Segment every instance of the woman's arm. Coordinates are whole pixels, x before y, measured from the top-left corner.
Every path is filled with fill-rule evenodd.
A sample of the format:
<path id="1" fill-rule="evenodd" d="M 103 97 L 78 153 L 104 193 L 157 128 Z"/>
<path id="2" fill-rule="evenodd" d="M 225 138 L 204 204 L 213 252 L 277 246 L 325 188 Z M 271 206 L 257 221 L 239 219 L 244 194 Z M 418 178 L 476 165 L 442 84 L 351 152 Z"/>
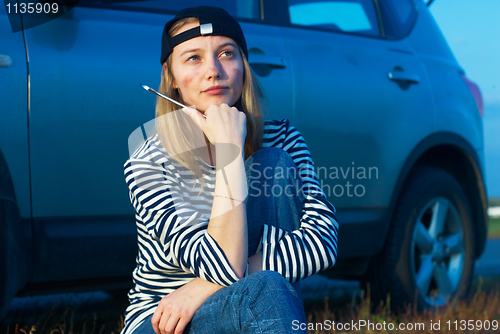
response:
<path id="1" fill-rule="evenodd" d="M 248 249 L 246 214 L 246 206 L 244 201 L 248 192 L 245 172 L 243 148 L 246 136 L 246 116 L 236 108 L 223 104 L 219 106 L 212 105 L 205 111 L 206 119 L 197 110 L 189 108 L 184 110 L 202 130 L 211 143 L 216 146 L 216 181 L 211 215 L 207 231 L 222 249 L 238 278 L 243 278 L 247 267 L 247 255 Z M 234 152 L 238 152 L 235 160 Z"/>
<path id="2" fill-rule="evenodd" d="M 233 162 L 227 164 L 227 151 L 218 149 L 216 154 L 217 168 L 216 180 L 211 217 L 208 226 L 207 231 L 214 239 L 224 251 L 227 258 L 238 278 L 244 277 L 247 263 L 248 242 L 246 218 L 246 206 L 243 202 L 246 196 L 246 182 L 244 162 L 241 152 Z"/>

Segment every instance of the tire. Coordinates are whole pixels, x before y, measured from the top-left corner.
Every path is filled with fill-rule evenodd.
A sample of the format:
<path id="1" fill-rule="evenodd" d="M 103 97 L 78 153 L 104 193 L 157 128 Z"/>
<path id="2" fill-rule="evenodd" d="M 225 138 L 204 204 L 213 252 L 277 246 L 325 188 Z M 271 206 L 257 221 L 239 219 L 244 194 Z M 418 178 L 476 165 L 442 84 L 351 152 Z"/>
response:
<path id="1" fill-rule="evenodd" d="M 470 206 L 464 191 L 454 177 L 443 170 L 432 167 L 416 167 L 410 174 L 403 188 L 395 210 L 382 252 L 372 259 L 369 270 L 363 282 L 370 283 L 370 291 L 373 302 L 385 300 L 389 294 L 392 310 L 399 310 L 410 303 L 415 304 L 419 310 L 445 306 L 451 299 L 465 297 L 469 291 L 473 275 L 474 259 L 474 233 Z"/>

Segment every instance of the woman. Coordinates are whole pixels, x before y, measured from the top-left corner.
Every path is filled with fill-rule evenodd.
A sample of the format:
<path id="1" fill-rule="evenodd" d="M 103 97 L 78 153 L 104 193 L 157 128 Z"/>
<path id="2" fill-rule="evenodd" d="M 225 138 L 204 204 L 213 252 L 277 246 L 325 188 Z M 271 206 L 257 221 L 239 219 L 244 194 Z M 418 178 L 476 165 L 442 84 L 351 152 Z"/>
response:
<path id="1" fill-rule="evenodd" d="M 229 14 L 220 8 L 203 6 L 181 10 L 163 29 L 161 64 L 163 69 L 160 91 L 191 107 L 177 112 L 175 105 L 158 98 L 156 112 L 157 134 L 148 139 L 125 164 L 125 175 L 131 201 L 136 211 L 139 251 L 136 268 L 133 274 L 135 286 L 129 293 L 130 305 L 127 309 L 124 333 L 234 333 L 286 333 L 292 331 L 292 321 L 305 322 L 298 281 L 330 267 L 335 263 L 337 251 L 337 224 L 333 207 L 326 199 L 319 185 L 307 147 L 300 133 L 285 120 L 263 122 L 260 102 L 263 95 L 247 62 L 248 51 L 241 27 Z"/>

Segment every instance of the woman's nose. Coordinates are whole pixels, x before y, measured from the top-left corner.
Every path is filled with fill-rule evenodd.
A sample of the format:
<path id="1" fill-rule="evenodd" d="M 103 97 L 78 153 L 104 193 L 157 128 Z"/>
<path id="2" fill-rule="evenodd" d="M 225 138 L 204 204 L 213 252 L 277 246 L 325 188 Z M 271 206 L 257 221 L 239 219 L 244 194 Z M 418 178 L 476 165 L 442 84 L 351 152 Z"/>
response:
<path id="1" fill-rule="evenodd" d="M 221 76 L 221 72 L 222 72 L 220 60 L 217 58 L 212 58 L 207 60 L 207 64 L 206 77 L 208 79 L 220 78 Z"/>

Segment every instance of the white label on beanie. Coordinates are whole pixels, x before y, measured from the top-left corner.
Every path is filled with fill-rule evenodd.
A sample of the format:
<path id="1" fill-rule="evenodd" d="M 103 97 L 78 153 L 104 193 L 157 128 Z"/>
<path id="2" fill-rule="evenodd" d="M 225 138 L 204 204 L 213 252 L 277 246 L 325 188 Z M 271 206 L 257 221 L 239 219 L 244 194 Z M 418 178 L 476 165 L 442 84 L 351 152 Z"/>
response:
<path id="1" fill-rule="evenodd" d="M 200 31 L 201 35 L 204 35 L 213 33 L 213 27 L 211 23 L 207 23 L 209 24 L 204 24 L 200 25 Z"/>

